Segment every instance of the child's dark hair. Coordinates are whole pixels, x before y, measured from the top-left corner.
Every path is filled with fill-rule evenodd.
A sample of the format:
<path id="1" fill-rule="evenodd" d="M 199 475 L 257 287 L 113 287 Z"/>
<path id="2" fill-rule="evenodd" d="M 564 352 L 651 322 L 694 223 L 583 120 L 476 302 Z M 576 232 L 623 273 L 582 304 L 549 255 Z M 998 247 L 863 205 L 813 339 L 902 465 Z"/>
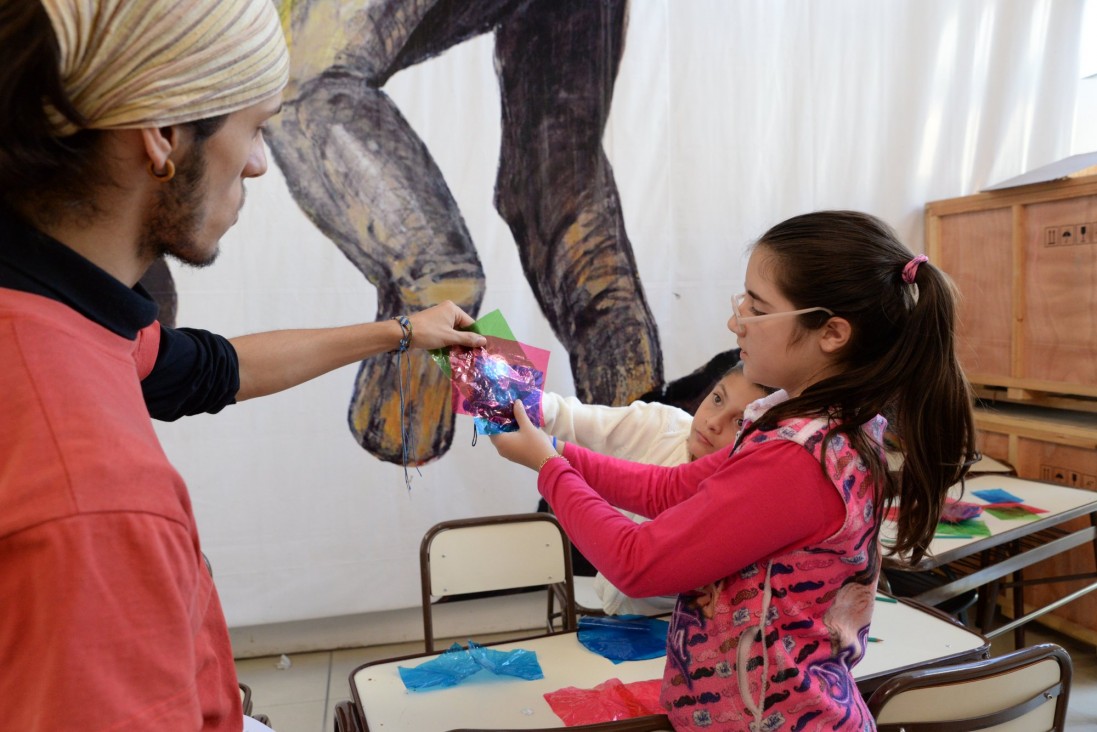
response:
<path id="1" fill-rule="evenodd" d="M 725 378 L 734 374 L 739 376 L 744 379 L 746 378 L 745 373 L 745 366 L 742 361 L 738 361 L 724 372 L 713 384 L 713 387 Z M 766 395 L 770 395 L 778 391 L 775 388 L 756 383 L 751 383 L 751 386 L 755 387 Z"/>
<path id="2" fill-rule="evenodd" d="M 971 390 L 955 355 L 955 288 L 945 274 L 926 261 L 914 266 L 913 283 L 904 282 L 903 271 L 914 257 L 885 223 L 869 215 L 850 211 L 821 211 L 794 217 L 770 229 L 754 246 L 774 256 L 771 275 L 781 292 L 796 308 L 824 307 L 851 323 L 850 342 L 836 354 L 841 372 L 811 385 L 802 394 L 770 409 L 752 427 L 767 430 L 782 420 L 801 415 L 828 415 L 834 424 L 826 440 L 845 434 L 868 466 L 876 488 L 876 516 L 879 524 L 888 506 L 899 500 L 898 535 L 893 551 L 919 561 L 932 539 L 948 489 L 964 477 L 976 452 Z M 905 457 L 900 477 L 892 476 L 861 427 L 884 411 L 896 418 L 895 430 L 902 440 Z M 818 311 L 797 316 L 801 328 L 818 329 L 832 316 Z"/>
<path id="3" fill-rule="evenodd" d="M 637 401 L 668 404 L 693 414 L 720 380 L 739 363 L 740 349 L 734 348 L 719 353 L 689 374 L 650 391 L 638 397 Z"/>

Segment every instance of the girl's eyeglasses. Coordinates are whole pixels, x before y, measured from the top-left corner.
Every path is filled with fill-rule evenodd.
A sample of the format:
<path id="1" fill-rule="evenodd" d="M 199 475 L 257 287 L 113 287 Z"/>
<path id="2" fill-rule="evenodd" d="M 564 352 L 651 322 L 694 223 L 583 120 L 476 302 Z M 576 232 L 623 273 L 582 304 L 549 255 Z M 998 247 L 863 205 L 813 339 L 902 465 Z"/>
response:
<path id="1" fill-rule="evenodd" d="M 740 293 L 732 297 L 731 301 L 734 319 L 737 331 L 744 324 L 756 322 L 768 319 L 804 314 L 817 311 L 821 311 L 825 312 L 829 315 L 833 316 L 834 312 L 827 308 L 823 307 L 812 307 L 790 311 L 786 311 L 750 316 L 743 316 L 740 309 L 742 304 L 748 295 L 745 293 Z"/>

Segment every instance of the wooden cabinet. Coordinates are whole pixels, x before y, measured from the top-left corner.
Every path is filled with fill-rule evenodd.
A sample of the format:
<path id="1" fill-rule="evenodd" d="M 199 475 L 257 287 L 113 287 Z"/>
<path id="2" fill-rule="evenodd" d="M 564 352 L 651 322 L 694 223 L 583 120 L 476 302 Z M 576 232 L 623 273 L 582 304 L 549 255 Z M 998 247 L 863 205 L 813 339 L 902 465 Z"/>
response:
<path id="1" fill-rule="evenodd" d="M 1058 395 L 1089 401 L 1097 400 L 1097 175 L 1006 189 L 926 204 L 926 250 L 930 260 L 953 278 L 960 291 L 960 359 L 970 380 L 981 387 L 1005 390 L 1007 398 L 1037 400 Z"/>
<path id="2" fill-rule="evenodd" d="M 986 405 L 976 410 L 976 423 L 980 433 L 980 449 L 982 453 L 1012 465 L 1020 477 L 1050 482 L 1097 491 L 1097 414 L 1003 403 Z"/>

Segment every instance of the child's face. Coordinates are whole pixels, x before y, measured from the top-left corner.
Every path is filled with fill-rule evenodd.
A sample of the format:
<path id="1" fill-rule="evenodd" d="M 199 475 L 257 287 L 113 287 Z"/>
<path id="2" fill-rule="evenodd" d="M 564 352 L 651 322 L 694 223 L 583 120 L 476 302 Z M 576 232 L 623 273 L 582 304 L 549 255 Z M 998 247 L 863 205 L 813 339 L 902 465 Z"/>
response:
<path id="1" fill-rule="evenodd" d="M 745 407 L 749 404 L 765 395 L 761 388 L 747 380 L 741 372 L 725 375 L 696 410 L 686 447 L 693 458 L 699 458 L 732 444 L 737 434 Z"/>
<path id="2" fill-rule="evenodd" d="M 794 313 L 798 309 L 781 292 L 772 275 L 778 264 L 766 246 L 758 246 L 753 251 L 748 262 L 745 281 L 747 297 L 738 307 L 744 317 L 788 315 L 739 323 L 734 313 L 728 322 L 729 329 L 736 334 L 745 376 L 749 381 L 788 391 L 790 397 L 798 396 L 806 387 L 830 374 L 833 369 L 831 356 L 821 347 L 822 331 L 801 331 Z"/>

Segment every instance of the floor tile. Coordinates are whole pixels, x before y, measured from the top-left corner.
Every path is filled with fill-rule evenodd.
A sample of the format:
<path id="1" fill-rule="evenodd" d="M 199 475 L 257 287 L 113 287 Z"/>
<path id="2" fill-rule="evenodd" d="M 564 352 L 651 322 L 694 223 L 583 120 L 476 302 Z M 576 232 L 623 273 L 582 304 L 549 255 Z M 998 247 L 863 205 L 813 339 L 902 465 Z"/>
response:
<path id="1" fill-rule="evenodd" d="M 236 664 L 238 677 L 252 689 L 252 700 L 255 712 L 266 712 L 269 706 L 275 704 L 290 704 L 302 702 L 321 702 L 321 715 L 324 702 L 326 702 L 330 679 L 331 651 L 289 655 L 290 667 L 283 669 L 278 667 L 280 657 L 267 657 L 238 660 Z"/>

